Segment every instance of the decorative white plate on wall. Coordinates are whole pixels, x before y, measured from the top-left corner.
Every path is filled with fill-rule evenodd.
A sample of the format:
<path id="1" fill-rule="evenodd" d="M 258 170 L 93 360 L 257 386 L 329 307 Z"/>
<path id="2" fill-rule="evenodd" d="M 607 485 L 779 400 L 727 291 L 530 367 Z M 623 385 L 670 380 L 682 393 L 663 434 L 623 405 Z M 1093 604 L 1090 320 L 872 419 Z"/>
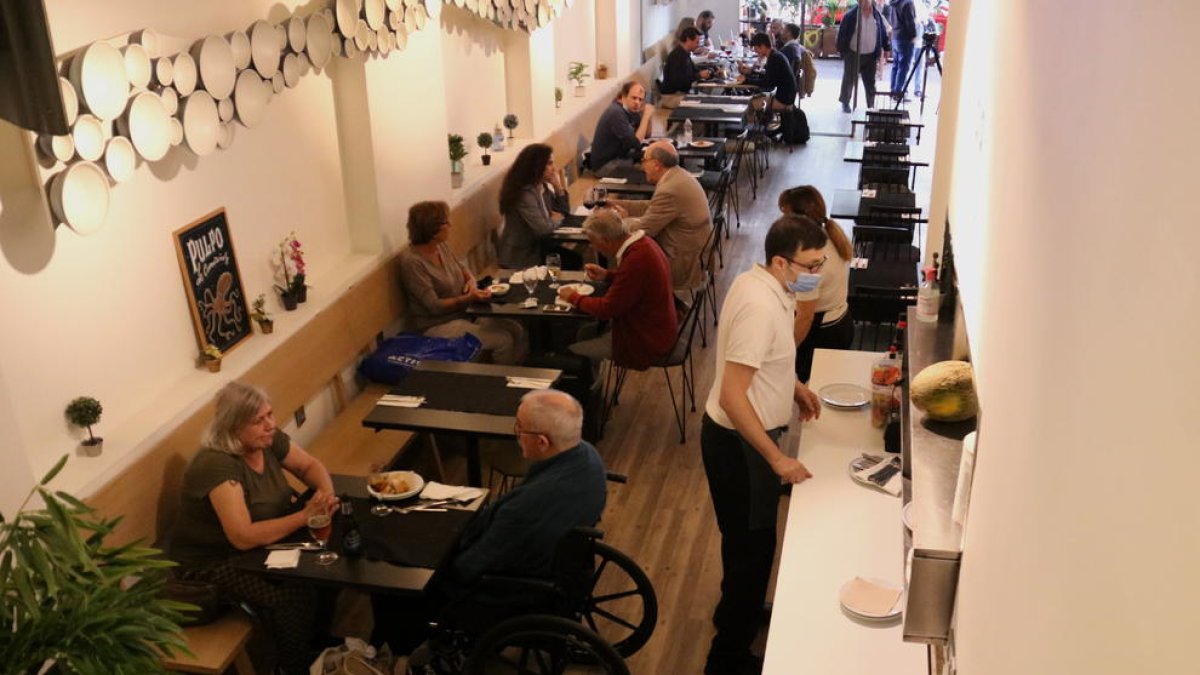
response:
<path id="1" fill-rule="evenodd" d="M 68 127 L 74 124 L 79 112 L 79 105 L 74 86 L 65 78 L 59 78 L 60 91 L 63 102 L 66 119 Z"/>
<path id="2" fill-rule="evenodd" d="M 70 78 L 85 105 L 92 114 L 101 119 L 112 120 L 119 116 L 124 110 L 129 94 L 129 82 L 125 67 L 125 61 L 121 52 L 108 43 L 97 42 L 90 45 L 74 57 L 70 69 Z"/>
<path id="3" fill-rule="evenodd" d="M 346 59 L 354 60 L 359 54 L 359 51 L 355 45 L 353 38 L 345 38 L 343 41 L 343 53 Z"/>
<path id="4" fill-rule="evenodd" d="M 271 92 L 270 86 L 264 82 L 254 70 L 245 70 L 239 74 L 235 88 L 234 97 L 237 117 L 242 124 L 248 127 L 253 126 L 261 120 L 270 98 Z"/>
<path id="5" fill-rule="evenodd" d="M 279 42 L 273 26 L 267 22 L 261 20 L 254 23 L 250 30 L 252 62 L 255 69 L 263 78 L 271 78 L 279 69 Z"/>
<path id="6" fill-rule="evenodd" d="M 61 162 L 66 162 L 72 159 L 75 153 L 75 148 L 73 138 L 71 134 L 63 135 L 41 134 L 38 139 L 39 148 L 44 152 L 46 156 Z"/>
<path id="7" fill-rule="evenodd" d="M 288 49 L 288 33 L 285 23 L 274 24 L 275 37 L 276 39 L 276 48 L 280 53 Z"/>
<path id="8" fill-rule="evenodd" d="M 404 26 L 405 31 L 410 34 L 417 30 L 417 22 L 416 15 L 417 11 L 415 7 L 410 7 L 405 11 Z"/>
<path id="9" fill-rule="evenodd" d="M 130 140 L 122 136 L 116 136 L 109 140 L 104 157 L 105 167 L 112 180 L 117 183 L 122 183 L 128 180 L 133 176 L 136 165 L 136 155 Z"/>
<path id="10" fill-rule="evenodd" d="M 403 51 L 407 46 L 407 34 L 402 28 L 395 33 L 395 44 L 394 46 L 397 51 Z"/>
<path id="11" fill-rule="evenodd" d="M 174 85 L 180 97 L 186 97 L 193 93 L 196 89 L 197 77 L 196 63 L 190 55 L 186 53 L 180 53 L 175 58 L 173 63 L 174 75 Z"/>
<path id="12" fill-rule="evenodd" d="M 296 86 L 300 77 L 300 65 L 296 54 L 290 53 L 284 57 L 282 65 L 282 70 L 285 86 L 289 88 Z"/>
<path id="13" fill-rule="evenodd" d="M 93 115 L 89 114 L 79 115 L 72 129 L 72 133 L 75 150 L 81 158 L 87 161 L 94 161 L 100 159 L 104 151 L 105 137 L 101 121 Z"/>
<path id="14" fill-rule="evenodd" d="M 233 100 L 230 97 L 225 99 L 221 99 L 217 104 L 219 120 L 223 123 L 231 121 L 234 117 L 235 109 Z"/>
<path id="15" fill-rule="evenodd" d="M 147 28 L 136 32 L 131 35 L 131 42 L 139 44 L 145 49 L 148 56 L 152 58 L 156 57 L 160 55 L 160 37 L 156 31 Z"/>
<path id="16" fill-rule="evenodd" d="M 198 65 L 199 77 L 205 91 L 216 100 L 226 99 L 232 94 L 237 74 L 233 52 L 228 42 L 224 38 L 217 36 L 208 36 L 192 48 L 192 55 Z"/>
<path id="17" fill-rule="evenodd" d="M 327 22 L 324 13 L 317 13 L 308 18 L 306 30 L 306 51 L 313 66 L 317 68 L 323 68 L 331 56 L 332 28 Z"/>
<path id="18" fill-rule="evenodd" d="M 419 6 L 415 8 L 415 18 L 417 30 L 424 30 L 429 16 L 425 7 L 423 6 Z"/>
<path id="19" fill-rule="evenodd" d="M 384 0 L 364 0 L 364 11 L 366 22 L 372 30 L 377 30 L 382 27 L 385 13 L 385 5 Z"/>
<path id="20" fill-rule="evenodd" d="M 220 123 L 216 103 L 208 93 L 203 91 L 196 91 L 181 103 L 184 134 L 188 147 L 198 156 L 208 155 L 215 150 L 220 136 Z"/>
<path id="21" fill-rule="evenodd" d="M 230 46 L 231 51 L 234 57 L 234 64 L 236 69 L 240 71 L 246 69 L 251 64 L 251 46 L 250 39 L 244 31 L 233 31 L 226 36 Z"/>
<path id="22" fill-rule="evenodd" d="M 50 197 L 51 205 L 59 221 L 67 225 L 78 234 L 85 235 L 93 233 L 103 225 L 109 204 L 109 183 L 103 171 L 94 163 L 86 161 L 76 163 L 54 176 L 51 182 Z"/>
<path id="23" fill-rule="evenodd" d="M 147 161 L 158 161 L 165 156 L 170 146 L 170 114 L 161 97 L 150 91 L 140 93 L 131 101 L 128 113 L 123 120 L 127 133 L 132 142 L 132 148 Z"/>
<path id="24" fill-rule="evenodd" d="M 271 79 L 271 86 L 273 93 L 278 94 L 282 92 L 285 86 L 285 80 L 282 72 L 276 72 L 274 76 Z"/>
<path id="25" fill-rule="evenodd" d="M 181 144 L 184 138 L 184 131 L 182 122 L 177 117 L 172 117 L 170 120 L 170 142 L 171 146 L 177 146 Z"/>
<path id="26" fill-rule="evenodd" d="M 220 133 L 218 139 L 218 147 L 223 150 L 226 149 L 232 145 L 234 138 L 234 124 L 220 124 Z"/>
<path id="27" fill-rule="evenodd" d="M 356 30 L 354 36 L 354 44 L 358 51 L 365 51 L 368 46 L 368 35 L 370 30 L 365 20 L 360 19 L 356 25 Z"/>
<path id="28" fill-rule="evenodd" d="M 287 28 L 288 44 L 293 52 L 300 53 L 304 51 L 306 45 L 307 33 L 305 23 L 301 17 L 293 15 L 287 22 Z"/>
<path id="29" fill-rule="evenodd" d="M 404 12 L 402 8 L 401 10 L 390 11 L 386 20 L 389 27 L 394 31 L 398 31 L 403 29 Z"/>
<path id="30" fill-rule="evenodd" d="M 172 85 L 174 80 L 174 68 L 172 59 L 164 57 L 154 60 L 154 73 L 156 82 L 160 85 L 165 86 Z"/>
<path id="31" fill-rule="evenodd" d="M 361 6 L 360 4 L 361 0 L 336 0 L 336 17 L 337 27 L 342 36 L 349 38 L 353 38 L 357 27 L 357 23 Z"/>
<path id="32" fill-rule="evenodd" d="M 392 51 L 392 40 L 394 39 L 390 30 L 383 29 L 377 32 L 378 40 L 378 47 L 381 54 L 386 56 Z"/>
<path id="33" fill-rule="evenodd" d="M 164 87 L 159 94 L 161 100 L 164 108 L 169 116 L 175 115 L 178 111 L 178 95 L 173 87 Z"/>
<path id="34" fill-rule="evenodd" d="M 123 51 L 126 73 L 131 86 L 136 90 L 145 89 L 150 83 L 152 72 L 151 62 L 144 47 L 136 43 L 131 43 L 125 47 Z"/>
<path id="35" fill-rule="evenodd" d="M 400 8 L 403 6 L 402 0 L 385 0 L 385 4 L 386 8 L 392 12 L 396 12 Z"/>
<path id="36" fill-rule="evenodd" d="M 303 77 L 309 74 L 312 69 L 311 61 L 306 54 L 297 54 L 296 56 L 300 69 L 300 76 Z"/>

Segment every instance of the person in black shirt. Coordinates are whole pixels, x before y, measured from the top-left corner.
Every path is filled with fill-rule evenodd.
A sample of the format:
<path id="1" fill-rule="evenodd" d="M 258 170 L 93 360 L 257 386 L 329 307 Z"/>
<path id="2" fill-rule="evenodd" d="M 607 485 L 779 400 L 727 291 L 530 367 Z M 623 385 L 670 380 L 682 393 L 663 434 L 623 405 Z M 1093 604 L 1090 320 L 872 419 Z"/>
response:
<path id="1" fill-rule="evenodd" d="M 758 85 L 764 90 L 774 90 L 775 94 L 772 106 L 775 110 L 787 109 L 795 105 L 797 89 L 794 72 L 786 57 L 781 53 L 773 48 L 770 36 L 764 33 L 756 33 L 751 40 L 751 47 L 760 58 L 766 58 L 766 63 L 761 73 L 755 73 L 745 66 L 739 67 L 747 83 Z"/>
<path id="2" fill-rule="evenodd" d="M 669 54 L 666 61 L 660 90 L 662 94 L 688 93 L 696 79 L 707 79 L 711 74 L 709 70 L 702 70 L 698 72 L 691 58 L 691 53 L 699 46 L 700 32 L 694 27 L 689 27 L 680 32 L 679 43 Z"/>
<path id="3" fill-rule="evenodd" d="M 593 136 L 590 157 L 591 166 L 595 174 L 600 177 L 615 175 L 623 168 L 634 167 L 630 156 L 641 150 L 641 143 L 648 136 L 654 109 L 651 105 L 645 104 L 645 86 L 630 80 L 623 85 L 617 98 L 602 114 L 598 122 Z"/>

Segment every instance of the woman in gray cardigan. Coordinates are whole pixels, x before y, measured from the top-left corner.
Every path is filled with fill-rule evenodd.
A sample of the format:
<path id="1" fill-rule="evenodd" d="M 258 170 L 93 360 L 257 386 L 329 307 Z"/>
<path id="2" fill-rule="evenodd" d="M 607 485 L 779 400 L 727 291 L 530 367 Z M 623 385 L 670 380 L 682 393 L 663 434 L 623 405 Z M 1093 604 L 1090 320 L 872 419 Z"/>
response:
<path id="1" fill-rule="evenodd" d="M 554 162 L 550 146 L 543 144 L 531 144 L 521 151 L 504 179 L 500 193 L 500 210 L 504 220 L 498 247 L 498 258 L 501 266 L 512 269 L 521 269 L 542 263 L 543 251 L 554 246 L 543 246 L 542 240 L 550 234 L 558 224 L 555 214 L 569 214 L 568 198 L 561 175 Z"/>

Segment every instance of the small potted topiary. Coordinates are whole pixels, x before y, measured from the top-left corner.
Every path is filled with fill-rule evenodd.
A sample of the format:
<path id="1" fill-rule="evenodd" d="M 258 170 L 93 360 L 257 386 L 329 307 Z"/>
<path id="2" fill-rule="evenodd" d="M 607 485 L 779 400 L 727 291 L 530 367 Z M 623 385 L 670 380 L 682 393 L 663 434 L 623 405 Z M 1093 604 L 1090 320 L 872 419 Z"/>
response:
<path id="1" fill-rule="evenodd" d="M 560 109 L 563 98 L 563 90 L 559 87 L 555 87 L 554 92 L 555 107 Z"/>
<path id="2" fill-rule="evenodd" d="M 476 141 L 478 146 L 482 149 L 483 153 L 482 158 L 482 163 L 485 167 L 490 165 L 491 157 L 488 153 L 493 141 L 492 134 L 485 131 L 478 134 Z"/>
<path id="3" fill-rule="evenodd" d="M 574 96 L 579 97 L 583 97 L 586 91 L 585 86 L 585 80 L 591 75 L 587 72 L 588 64 L 582 62 L 574 61 L 569 63 L 569 68 L 567 76 L 568 80 L 575 82 Z"/>
<path id="4" fill-rule="evenodd" d="M 508 138 L 511 142 L 513 138 L 513 132 L 519 125 L 519 119 L 515 114 L 509 113 L 503 119 L 503 125 L 509 132 Z"/>
<path id="5" fill-rule="evenodd" d="M 265 309 L 265 294 L 260 293 L 252 304 L 251 318 L 258 323 L 260 329 L 263 334 L 269 334 L 273 332 L 273 320 Z"/>
<path id="6" fill-rule="evenodd" d="M 209 343 L 204 346 L 202 353 L 202 358 L 206 367 L 210 372 L 215 373 L 220 372 L 223 355 L 220 349 L 214 345 Z"/>
<path id="7" fill-rule="evenodd" d="M 79 455 L 91 457 L 98 456 L 102 451 L 103 438 L 94 436 L 91 427 L 99 422 L 102 412 L 102 406 L 97 399 L 86 396 L 81 396 L 72 400 L 65 409 L 65 415 L 70 424 L 87 429 L 88 438 L 82 441 L 79 450 Z"/>
<path id="8" fill-rule="evenodd" d="M 457 188 L 462 186 L 464 170 L 463 160 L 468 153 L 465 147 L 463 136 L 455 134 L 448 134 L 448 151 L 451 162 L 452 187 Z"/>

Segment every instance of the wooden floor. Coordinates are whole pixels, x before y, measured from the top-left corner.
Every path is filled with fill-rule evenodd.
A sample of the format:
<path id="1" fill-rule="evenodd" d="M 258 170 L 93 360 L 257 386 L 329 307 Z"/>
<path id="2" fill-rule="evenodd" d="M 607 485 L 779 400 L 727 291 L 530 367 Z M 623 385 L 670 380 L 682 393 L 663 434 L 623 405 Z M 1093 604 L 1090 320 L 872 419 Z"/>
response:
<path id="1" fill-rule="evenodd" d="M 606 531 L 605 541 L 634 559 L 647 572 L 657 592 L 659 605 L 658 627 L 647 645 L 627 661 L 634 675 L 683 675 L 701 673 L 712 633 L 711 615 L 719 596 L 720 570 L 719 537 L 699 450 L 699 424 L 714 372 L 714 335 L 711 330 L 708 349 L 695 345 L 697 412 L 688 415 L 686 444 L 680 444 L 662 371 L 632 373 L 598 447 L 609 469 L 628 475 L 628 484 L 610 484 L 608 504 L 600 527 Z M 816 185 L 828 198 L 834 189 L 855 187 L 858 166 L 842 160 L 846 136 L 814 136 L 809 143 L 789 153 L 786 148 L 772 150 L 768 171 L 754 200 L 747 183 L 741 183 L 741 228 L 731 223 L 731 238 L 726 244 L 724 269 L 718 272 L 718 301 L 722 301 L 732 278 L 762 259 L 761 245 L 766 230 L 777 216 L 777 196 L 784 188 L 804 184 Z M 822 63 L 822 84 L 836 100 L 836 76 L 840 76 L 840 62 Z M 928 195 L 929 169 L 918 176 L 918 191 Z M 787 510 L 786 499 L 781 502 L 781 526 Z M 673 375 L 678 392 L 678 372 Z"/>

